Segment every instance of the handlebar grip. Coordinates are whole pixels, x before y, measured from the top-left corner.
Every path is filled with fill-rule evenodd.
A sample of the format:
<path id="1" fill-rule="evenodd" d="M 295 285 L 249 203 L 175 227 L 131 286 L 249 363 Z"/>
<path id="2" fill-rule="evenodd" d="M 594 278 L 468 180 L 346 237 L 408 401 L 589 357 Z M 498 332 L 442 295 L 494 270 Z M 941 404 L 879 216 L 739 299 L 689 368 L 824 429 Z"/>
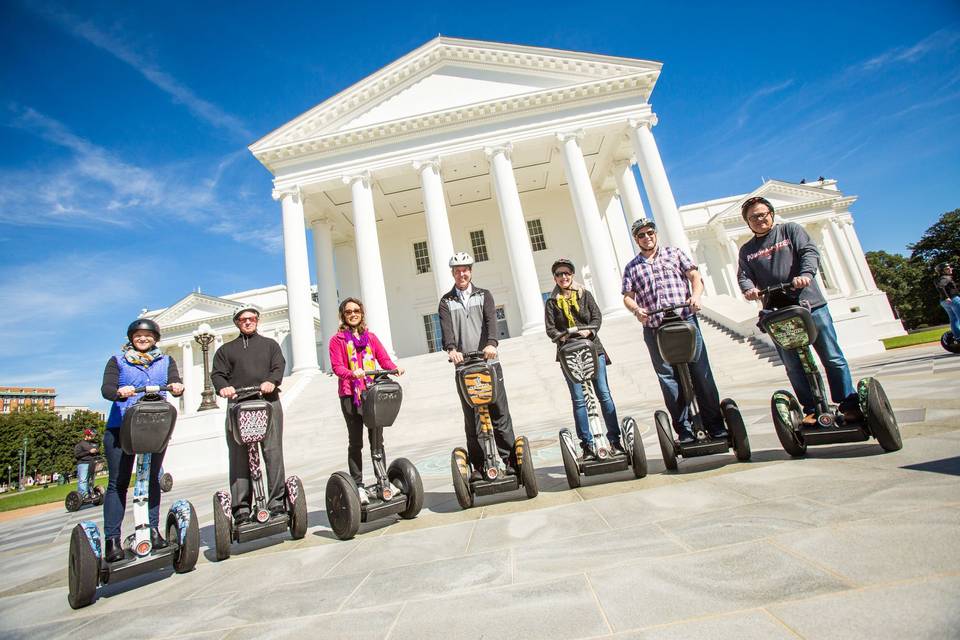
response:
<path id="1" fill-rule="evenodd" d="M 135 393 L 156 393 L 162 391 L 170 391 L 170 385 L 144 385 L 146 386 L 135 387 L 134 390 Z"/>
<path id="2" fill-rule="evenodd" d="M 390 369 L 388 370 L 374 370 L 365 372 L 366 376 L 371 377 L 386 375 L 397 375 L 400 371 L 397 369 Z"/>

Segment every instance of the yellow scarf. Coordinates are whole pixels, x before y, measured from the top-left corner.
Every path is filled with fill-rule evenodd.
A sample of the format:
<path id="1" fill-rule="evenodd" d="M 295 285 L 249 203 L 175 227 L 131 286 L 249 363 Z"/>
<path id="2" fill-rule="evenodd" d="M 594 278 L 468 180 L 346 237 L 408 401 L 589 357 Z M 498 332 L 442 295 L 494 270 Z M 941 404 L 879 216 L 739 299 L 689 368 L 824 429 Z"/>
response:
<path id="1" fill-rule="evenodd" d="M 569 327 L 574 327 L 578 325 L 571 311 L 571 308 L 577 312 L 579 312 L 579 305 L 577 291 L 571 289 L 569 295 L 565 295 L 561 293 L 557 295 L 557 302 L 558 306 L 562 311 L 567 319 Z"/>

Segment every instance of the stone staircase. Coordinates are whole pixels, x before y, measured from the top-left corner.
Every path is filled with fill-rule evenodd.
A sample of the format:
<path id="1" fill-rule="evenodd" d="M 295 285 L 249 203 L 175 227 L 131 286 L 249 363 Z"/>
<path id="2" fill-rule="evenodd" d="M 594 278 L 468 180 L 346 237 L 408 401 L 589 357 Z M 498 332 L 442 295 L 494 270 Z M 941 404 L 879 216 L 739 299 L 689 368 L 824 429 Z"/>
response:
<path id="1" fill-rule="evenodd" d="M 706 316 L 701 316 L 701 326 L 708 326 L 718 331 L 734 341 L 748 344 L 753 350 L 755 354 L 759 359 L 767 361 L 777 366 L 783 366 L 776 347 L 767 339 L 762 339 L 755 336 L 743 337 Z"/>

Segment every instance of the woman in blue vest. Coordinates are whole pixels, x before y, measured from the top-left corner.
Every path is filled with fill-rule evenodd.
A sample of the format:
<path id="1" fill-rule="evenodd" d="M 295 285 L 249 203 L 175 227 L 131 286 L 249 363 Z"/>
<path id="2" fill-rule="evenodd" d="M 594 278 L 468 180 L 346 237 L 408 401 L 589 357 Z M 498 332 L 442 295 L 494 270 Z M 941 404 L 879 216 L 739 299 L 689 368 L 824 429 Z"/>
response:
<path id="1" fill-rule="evenodd" d="M 160 329 L 155 321 L 148 319 L 138 319 L 129 325 L 127 332 L 128 341 L 118 354 L 109 359 L 104 370 L 101 392 L 104 398 L 113 402 L 107 422 L 103 443 L 103 451 L 108 464 L 109 478 L 104 500 L 104 533 L 106 540 L 106 561 L 113 562 L 123 559 L 124 553 L 121 543 L 121 528 L 135 456 L 124 453 L 120 445 L 119 431 L 125 411 L 135 404 L 143 394 L 134 393 L 136 387 L 152 385 L 170 385 L 172 395 L 179 396 L 184 390 L 175 360 L 160 351 L 156 344 L 160 337 Z M 159 531 L 159 509 L 161 493 L 159 478 L 164 453 L 152 454 L 148 498 L 151 543 L 156 550 L 168 546 Z"/>

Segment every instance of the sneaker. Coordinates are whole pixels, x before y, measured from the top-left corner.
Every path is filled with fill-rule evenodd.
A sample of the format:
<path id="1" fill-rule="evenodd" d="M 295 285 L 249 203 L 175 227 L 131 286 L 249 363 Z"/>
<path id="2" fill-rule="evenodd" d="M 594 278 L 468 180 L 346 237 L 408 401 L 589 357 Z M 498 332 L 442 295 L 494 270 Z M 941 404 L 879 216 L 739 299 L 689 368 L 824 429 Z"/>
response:
<path id="1" fill-rule="evenodd" d="M 581 443 L 582 455 L 582 459 L 585 461 L 592 461 L 597 459 L 596 453 L 594 448 L 592 444 Z"/>
<path id="2" fill-rule="evenodd" d="M 621 442 L 620 441 L 616 441 L 611 443 L 611 455 L 616 456 L 626 455 L 626 452 Z"/>
<path id="3" fill-rule="evenodd" d="M 505 470 L 505 476 L 516 476 L 517 474 L 517 468 L 509 464 L 507 464 Z"/>
<path id="4" fill-rule="evenodd" d="M 111 537 L 106 540 L 105 559 L 108 562 L 117 562 L 125 558 L 125 553 L 122 547 L 121 541 L 119 537 Z"/>
<path id="5" fill-rule="evenodd" d="M 274 506 L 269 509 L 270 516 L 274 517 L 287 514 L 287 510 L 286 505 L 280 504 Z"/>
<path id="6" fill-rule="evenodd" d="M 157 528 L 150 528 L 150 534 L 151 544 L 154 549 L 162 549 L 167 547 L 169 543 L 162 536 Z"/>
<path id="7" fill-rule="evenodd" d="M 811 413 L 804 416 L 801 422 L 801 427 L 813 427 L 817 425 L 817 413 Z"/>
<path id="8" fill-rule="evenodd" d="M 239 512 L 234 515 L 234 527 L 250 523 L 250 516 L 249 512 Z"/>
<path id="9" fill-rule="evenodd" d="M 365 505 L 369 504 L 369 495 L 366 488 L 361 485 L 358 488 L 358 492 L 359 498 L 361 505 Z"/>
<path id="10" fill-rule="evenodd" d="M 727 439 L 729 436 L 729 434 L 725 427 L 721 426 L 709 432 L 712 439 L 718 440 Z"/>
<path id="11" fill-rule="evenodd" d="M 687 444 L 691 444 L 696 442 L 696 438 L 692 431 L 688 430 L 683 430 L 678 433 L 678 442 L 683 445 Z"/>

